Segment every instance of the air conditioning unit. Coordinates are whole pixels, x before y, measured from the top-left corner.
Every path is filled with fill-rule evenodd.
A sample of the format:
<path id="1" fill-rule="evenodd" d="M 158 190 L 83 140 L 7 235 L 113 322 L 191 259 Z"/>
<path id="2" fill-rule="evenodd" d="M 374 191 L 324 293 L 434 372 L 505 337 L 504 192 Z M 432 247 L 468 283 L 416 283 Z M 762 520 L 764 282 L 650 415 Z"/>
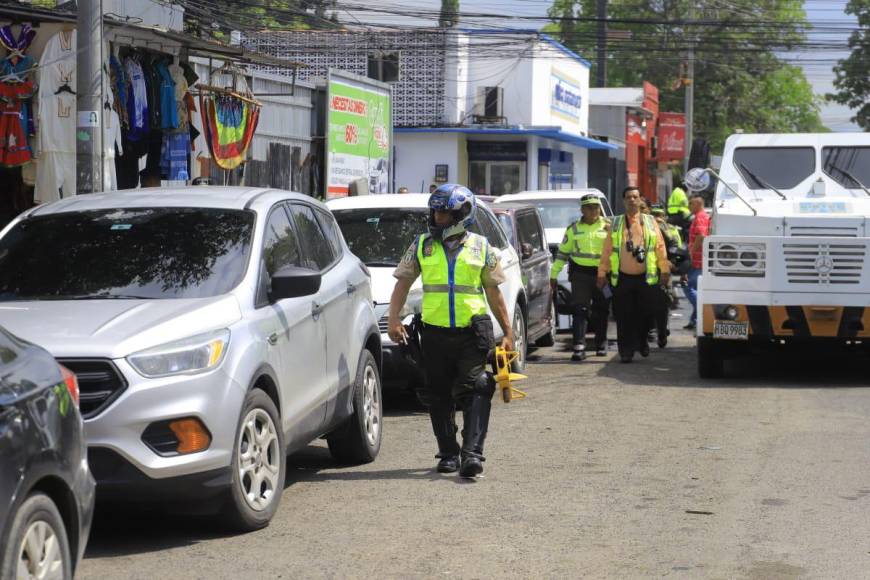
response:
<path id="1" fill-rule="evenodd" d="M 477 91 L 474 104 L 473 117 L 475 123 L 506 123 L 503 113 L 504 96 L 502 87 L 477 87 Z"/>

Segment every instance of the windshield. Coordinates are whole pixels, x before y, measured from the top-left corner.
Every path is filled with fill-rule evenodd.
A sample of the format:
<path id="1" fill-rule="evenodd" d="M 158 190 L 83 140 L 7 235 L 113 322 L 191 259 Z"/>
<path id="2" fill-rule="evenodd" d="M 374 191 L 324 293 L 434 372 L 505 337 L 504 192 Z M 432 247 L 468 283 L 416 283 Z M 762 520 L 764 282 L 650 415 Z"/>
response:
<path id="1" fill-rule="evenodd" d="M 870 147 L 824 147 L 822 154 L 824 172 L 841 185 L 849 189 L 861 189 L 861 185 L 870 189 Z"/>
<path id="2" fill-rule="evenodd" d="M 408 248 L 414 241 L 418 235 L 427 231 L 428 209 L 424 208 L 362 208 L 358 209 L 337 210 L 333 212 L 350 250 L 368 266 L 396 266 Z"/>
<path id="3" fill-rule="evenodd" d="M 522 200 L 526 203 L 530 203 L 537 207 L 540 213 L 544 227 L 547 229 L 564 229 L 582 217 L 581 207 L 579 199 L 542 199 L 538 200 Z"/>
<path id="4" fill-rule="evenodd" d="M 743 147 L 735 150 L 733 157 L 733 163 L 750 189 L 759 190 L 774 188 L 779 189 L 790 189 L 795 187 L 815 172 L 815 149 L 811 147 Z"/>
<path id="5" fill-rule="evenodd" d="M 67 213 L 33 217 L 20 222 L 0 240 L 0 301 L 53 299 L 126 298 L 158 299 L 211 297 L 227 293 L 239 284 L 245 273 L 255 216 L 249 211 L 193 208 L 147 208 L 143 209 L 120 209 Z"/>

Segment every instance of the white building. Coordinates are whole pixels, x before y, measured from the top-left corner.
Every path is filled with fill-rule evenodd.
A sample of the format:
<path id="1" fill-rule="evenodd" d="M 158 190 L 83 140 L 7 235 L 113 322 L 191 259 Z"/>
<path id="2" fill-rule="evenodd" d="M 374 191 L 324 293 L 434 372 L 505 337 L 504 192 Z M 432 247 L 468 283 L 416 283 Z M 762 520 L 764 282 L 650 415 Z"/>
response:
<path id="1" fill-rule="evenodd" d="M 394 186 L 425 192 L 431 183 L 456 182 L 466 184 L 476 192 L 499 195 L 520 190 L 583 187 L 587 186 L 588 150 L 611 150 L 617 147 L 589 137 L 589 62 L 552 38 L 534 30 L 434 30 L 359 32 L 354 31 L 265 33 L 244 39 L 246 44 L 259 51 L 310 65 L 300 71 L 301 78 L 319 82 L 332 67 L 393 83 L 394 163 Z"/>

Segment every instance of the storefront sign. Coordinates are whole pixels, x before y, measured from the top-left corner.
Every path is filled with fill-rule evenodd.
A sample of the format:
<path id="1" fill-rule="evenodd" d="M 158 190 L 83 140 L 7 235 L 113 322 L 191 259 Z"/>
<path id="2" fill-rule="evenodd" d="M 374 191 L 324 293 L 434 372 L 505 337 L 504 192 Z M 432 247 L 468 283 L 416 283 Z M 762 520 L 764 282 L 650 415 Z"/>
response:
<path id="1" fill-rule="evenodd" d="M 369 193 L 386 193 L 389 189 L 390 180 L 392 140 L 391 89 L 389 85 L 351 74 L 330 70 L 328 84 L 327 140 L 326 147 L 326 198 L 346 197 L 349 193 L 351 184 L 365 182 Z"/>
<path id="2" fill-rule="evenodd" d="M 670 113 L 664 112 L 659 115 L 658 130 L 658 138 L 657 157 L 658 161 L 664 162 L 684 159 L 686 154 L 686 122 L 684 113 Z"/>
<path id="3" fill-rule="evenodd" d="M 551 91 L 551 111 L 553 115 L 573 123 L 579 123 L 582 101 L 580 82 L 555 69 L 551 71 L 550 85 Z"/>

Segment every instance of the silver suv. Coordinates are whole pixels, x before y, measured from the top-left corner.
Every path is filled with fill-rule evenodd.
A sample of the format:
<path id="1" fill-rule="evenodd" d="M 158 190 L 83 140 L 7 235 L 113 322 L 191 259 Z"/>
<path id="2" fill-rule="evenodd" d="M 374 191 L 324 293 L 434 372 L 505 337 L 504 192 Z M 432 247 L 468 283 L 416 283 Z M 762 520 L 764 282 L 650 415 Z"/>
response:
<path id="1" fill-rule="evenodd" d="M 0 232 L 0 324 L 26 339 L 39 342 L 78 376 L 91 465 L 101 498 L 189 503 L 191 499 L 207 501 L 240 530 L 264 527 L 275 513 L 284 486 L 286 455 L 325 434 L 332 455 L 341 462 L 370 462 L 380 449 L 382 419 L 380 374 L 381 342 L 373 307 L 368 269 L 348 249 L 331 213 L 322 204 L 306 196 L 280 191 L 244 188 L 197 187 L 193 188 L 141 190 L 76 197 L 33 209 Z"/>

